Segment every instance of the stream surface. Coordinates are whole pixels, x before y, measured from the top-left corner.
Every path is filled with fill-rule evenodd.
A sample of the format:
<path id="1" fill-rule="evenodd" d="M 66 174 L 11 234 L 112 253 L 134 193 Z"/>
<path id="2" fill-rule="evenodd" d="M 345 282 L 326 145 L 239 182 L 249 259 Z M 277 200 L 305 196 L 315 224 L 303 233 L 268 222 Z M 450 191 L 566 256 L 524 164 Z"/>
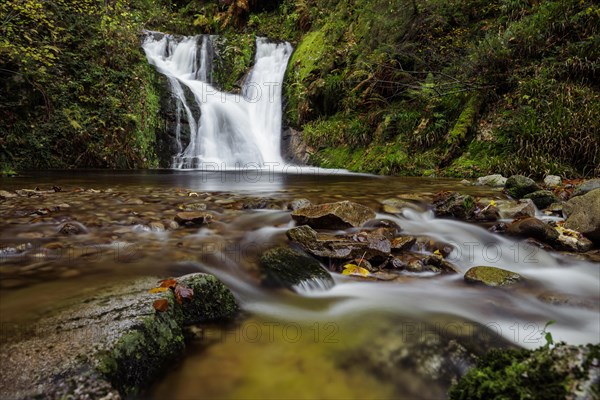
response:
<path id="1" fill-rule="evenodd" d="M 475 352 L 494 346 L 515 346 L 535 348 L 545 344 L 542 332 L 547 321 L 557 321 L 548 328 L 556 341 L 580 344 L 600 341 L 600 264 L 576 256 L 529 246 L 525 241 L 491 233 L 484 226 L 434 217 L 432 211 L 405 211 L 401 216 L 382 213 L 381 201 L 390 197 L 427 202 L 440 190 L 454 190 L 488 199 L 505 199 L 500 190 L 464 185 L 455 180 L 369 176 L 290 166 L 287 174 L 270 170 L 191 171 L 124 171 L 32 172 L 18 178 L 0 178 L 0 190 L 62 188 L 59 192 L 38 193 L 0 201 L 0 317 L 3 344 L 21 327 L 33 327 L 37 319 L 88 295 L 100 286 L 139 276 L 166 277 L 201 271 L 213 273 L 231 288 L 246 313 L 231 326 L 201 326 L 186 354 L 148 393 L 155 398 L 266 398 L 442 398 L 449 384 L 439 369 L 451 355 L 448 350 L 454 340 Z M 402 274 L 393 282 L 367 280 L 333 273 L 335 284 L 330 290 L 321 290 L 317 282 L 296 293 L 282 290 L 267 290 L 256 284 L 258 256 L 266 249 L 286 243 L 285 231 L 295 226 L 286 205 L 299 197 L 315 203 L 350 200 L 372 207 L 380 217 L 398 222 L 404 233 L 451 244 L 454 250 L 446 257 L 463 273 L 473 266 L 491 265 L 523 274 L 527 283 L 511 289 L 496 289 L 465 284 L 462 275 Z M 175 214 L 200 202 L 216 217 L 208 227 L 169 229 Z M 73 222 L 83 231 L 79 235 L 65 235 L 58 232 L 65 222 Z"/>

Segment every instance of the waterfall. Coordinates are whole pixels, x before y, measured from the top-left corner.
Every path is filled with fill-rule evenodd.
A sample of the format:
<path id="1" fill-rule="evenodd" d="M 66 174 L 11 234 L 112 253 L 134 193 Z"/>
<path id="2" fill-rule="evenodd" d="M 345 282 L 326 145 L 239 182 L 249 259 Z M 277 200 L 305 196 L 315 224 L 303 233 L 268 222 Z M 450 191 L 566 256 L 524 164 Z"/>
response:
<path id="1" fill-rule="evenodd" d="M 240 95 L 218 91 L 212 84 L 212 50 L 214 37 L 209 35 L 179 38 L 151 32 L 146 36 L 142 46 L 150 64 L 154 65 L 159 72 L 167 77 L 176 105 L 176 137 L 178 152 L 173 158 L 172 168 L 195 169 L 208 169 L 259 168 L 283 164 L 280 150 L 282 110 L 282 87 L 283 79 L 292 48 L 289 43 L 273 43 L 264 38 L 256 38 L 256 54 L 253 67 L 244 83 Z M 183 112 L 189 124 L 190 138 L 185 150 L 181 137 Z M 193 95 L 194 106 L 186 94 L 186 90 Z M 199 116 L 193 112 L 200 109 Z"/>

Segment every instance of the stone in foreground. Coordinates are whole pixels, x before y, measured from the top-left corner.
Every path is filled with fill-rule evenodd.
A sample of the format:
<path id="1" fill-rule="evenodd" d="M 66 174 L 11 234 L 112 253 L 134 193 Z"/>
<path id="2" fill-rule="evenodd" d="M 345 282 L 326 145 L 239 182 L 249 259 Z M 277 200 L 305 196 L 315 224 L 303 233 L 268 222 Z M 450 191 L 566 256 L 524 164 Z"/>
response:
<path id="1" fill-rule="evenodd" d="M 369 208 L 360 204 L 348 201 L 321 204 L 319 205 L 313 205 L 296 210 L 291 215 L 294 220 L 300 225 L 308 225 L 313 228 L 318 229 L 345 229 L 353 227 L 359 227 L 369 220 L 375 218 L 375 213 Z"/>
<path id="2" fill-rule="evenodd" d="M 15 399 L 38 398 L 99 398 L 114 399 L 136 396 L 164 371 L 176 363 L 184 348 L 183 326 L 195 323 L 230 318 L 236 314 L 238 307 L 232 293 L 212 275 L 202 274 L 190 274 L 177 280 L 195 291 L 192 298 L 179 305 L 171 292 L 152 294 L 148 291 L 157 285 L 158 278 L 144 278 L 115 286 L 100 288 L 95 293 L 60 311 L 37 322 L 35 331 L 31 335 L 11 337 L 12 343 L 0 347 L 0 361 L 2 368 L 0 375 L 0 391 L 4 396 Z M 157 312 L 153 307 L 153 301 L 165 298 L 169 308 L 164 312 Z"/>
<path id="3" fill-rule="evenodd" d="M 311 286 L 311 283 L 320 282 L 321 287 L 329 288 L 334 285 L 333 279 L 329 273 L 322 267 L 318 261 L 304 254 L 292 249 L 284 247 L 280 247 L 270 250 L 263 254 L 260 259 L 260 267 L 263 274 L 262 282 L 265 286 L 278 288 L 282 287 L 292 289 L 298 287 Z"/>
<path id="4" fill-rule="evenodd" d="M 464 280 L 469 283 L 478 283 L 493 287 L 499 287 L 510 286 L 515 284 L 522 280 L 522 276 L 516 273 L 511 271 L 489 266 L 479 266 L 469 269 L 464 276 Z"/>

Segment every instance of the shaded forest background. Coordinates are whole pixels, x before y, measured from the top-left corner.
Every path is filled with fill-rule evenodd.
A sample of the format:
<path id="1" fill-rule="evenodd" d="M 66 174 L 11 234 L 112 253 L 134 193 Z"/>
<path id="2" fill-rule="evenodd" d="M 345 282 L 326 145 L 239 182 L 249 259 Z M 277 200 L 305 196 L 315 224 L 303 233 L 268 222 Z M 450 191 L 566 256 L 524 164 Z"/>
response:
<path id="1" fill-rule="evenodd" d="M 255 35 L 291 41 L 296 48 L 286 74 L 286 125 L 300 131 L 311 151 L 311 164 L 385 174 L 470 177 L 491 173 L 541 175 L 552 173 L 565 176 L 600 175 L 600 5 L 594 0 L 285 0 L 169 1 L 147 0 L 87 0 L 74 2 L 63 0 L 7 0 L 0 5 L 0 163 L 6 168 L 77 168 L 82 167 L 137 168 L 157 167 L 156 137 L 164 131 L 165 122 L 160 116 L 161 85 L 140 48 L 140 33 L 145 29 L 188 35 L 206 33 L 221 34 L 231 43 L 221 55 L 216 81 L 222 89 L 234 89 L 251 64 Z"/>

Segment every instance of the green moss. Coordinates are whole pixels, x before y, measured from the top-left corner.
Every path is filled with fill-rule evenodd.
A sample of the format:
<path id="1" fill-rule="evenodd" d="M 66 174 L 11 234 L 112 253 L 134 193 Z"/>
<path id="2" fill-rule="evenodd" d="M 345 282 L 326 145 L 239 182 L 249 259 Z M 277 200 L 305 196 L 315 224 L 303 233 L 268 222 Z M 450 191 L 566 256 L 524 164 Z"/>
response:
<path id="1" fill-rule="evenodd" d="M 289 248 L 280 247 L 268 251 L 261 256 L 260 261 L 260 265 L 263 276 L 263 284 L 270 287 L 277 287 L 292 288 L 303 283 L 317 279 L 328 285 L 333 286 L 333 280 L 328 272 L 314 259 L 304 254 Z"/>
<path id="2" fill-rule="evenodd" d="M 471 370 L 456 384 L 449 389 L 449 396 L 450 400 L 505 398 L 509 399 L 559 399 L 566 398 L 570 391 L 575 389 L 576 382 L 585 381 L 588 377 L 593 360 L 597 362 L 600 345 L 591 345 L 576 347 L 560 344 L 553 348 L 544 347 L 536 350 L 492 350 L 479 360 L 477 367 Z M 578 362 L 578 354 L 585 354 L 583 363 Z"/>
<path id="3" fill-rule="evenodd" d="M 250 68 L 254 58 L 255 44 L 256 36 L 249 34 L 236 34 L 228 32 L 216 39 L 215 44 L 217 55 L 216 63 L 213 67 L 213 79 L 216 86 L 225 91 L 235 91 L 241 89 L 242 80 L 244 76 Z"/>

